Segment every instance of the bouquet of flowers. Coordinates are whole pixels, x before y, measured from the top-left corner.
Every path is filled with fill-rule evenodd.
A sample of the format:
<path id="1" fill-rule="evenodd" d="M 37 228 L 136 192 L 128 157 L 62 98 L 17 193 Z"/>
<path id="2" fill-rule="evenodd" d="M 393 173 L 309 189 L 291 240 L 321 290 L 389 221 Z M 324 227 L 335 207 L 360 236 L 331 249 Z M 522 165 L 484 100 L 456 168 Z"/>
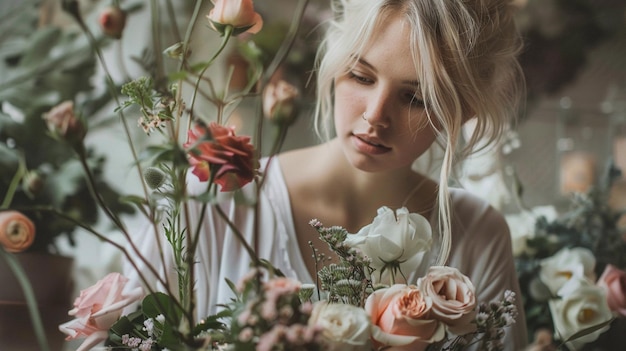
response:
<path id="1" fill-rule="evenodd" d="M 409 214 L 405 207 L 394 211 L 384 206 L 372 223 L 353 235 L 339 226 L 325 227 L 316 219 L 310 223 L 339 258 L 338 262 L 325 265 L 318 272 L 318 285 L 306 284 L 285 277 L 268 262 L 262 262 L 237 283 L 228 281 L 236 297 L 224 305 L 221 312 L 207 317 L 190 329 L 194 348 L 212 350 L 356 350 L 463 350 L 476 344 L 479 350 L 501 350 L 504 329 L 514 323 L 517 314 L 514 293 L 506 291 L 502 300 L 477 304 L 473 283 L 454 267 L 434 266 L 414 285 L 398 282 L 404 280 L 402 270 L 414 265 L 421 252 L 430 248 L 431 238 L 429 223 L 419 214 Z M 140 310 L 120 317 L 120 310 L 142 296 L 142 289 L 124 292 L 125 277 L 112 272 L 94 286 L 84 290 L 70 314 L 78 317 L 60 327 L 68 333 L 89 334 L 87 345 L 107 339 L 107 345 L 113 349 L 176 350 L 182 347 L 177 331 L 184 322 L 184 313 L 167 294 L 155 292 L 143 298 Z M 318 262 L 325 262 L 325 255 L 318 255 Z M 103 306 L 99 311 L 94 306 Z"/>
<path id="2" fill-rule="evenodd" d="M 516 259 L 529 331 L 534 332 L 549 330 L 557 343 L 572 350 L 588 349 L 607 350 L 614 346 L 613 337 L 622 338 L 626 319 L 626 244 L 624 230 L 617 225 L 624 212 L 609 206 L 609 197 L 614 181 L 621 176 L 621 172 L 610 164 L 604 181 L 585 194 L 575 194 L 572 209 L 550 222 L 543 216 L 536 221 L 534 236 L 527 239 L 527 247 Z"/>
<path id="3" fill-rule="evenodd" d="M 172 254 L 177 276 L 173 283 L 158 275 L 156 263 L 147 260 L 133 243 L 128 228 L 100 197 L 90 177 L 94 197 L 102 211 L 128 241 L 126 245 L 110 239 L 88 225 L 74 221 L 80 226 L 118 249 L 131 260 L 136 256 L 147 269 L 157 277 L 162 290 L 152 289 L 141 269 L 136 272 L 148 290 L 126 288 L 129 279 L 117 273 L 111 273 L 91 287 L 82 291 L 69 314 L 75 318 L 59 327 L 70 339 L 86 338 L 78 350 L 87 350 L 102 342 L 113 349 L 158 350 L 234 350 L 407 349 L 460 350 L 477 345 L 486 350 L 501 350 L 504 329 L 515 321 L 514 294 L 506 292 L 500 301 L 477 301 L 473 283 L 454 267 L 434 266 L 414 285 L 408 284 L 403 273 L 415 266 L 422 252 L 430 249 L 432 234 L 428 220 L 401 207 L 395 211 L 383 206 L 371 224 L 352 235 L 341 227 L 326 227 L 316 219 L 310 222 L 337 257 L 329 264 L 323 255 L 316 256 L 320 266 L 317 285 L 309 286 L 287 278 L 269 262 L 262 259 L 234 227 L 234 233 L 250 256 L 253 266 L 248 276 L 238 282 L 225 281 L 233 291 L 234 299 L 224 302 L 218 313 L 196 320 L 195 259 L 200 224 L 188 221 L 187 212 L 191 202 L 203 208 L 216 205 L 219 192 L 235 192 L 252 182 L 262 187 L 258 148 L 251 141 L 260 144 L 260 134 L 255 138 L 236 135 L 236 129 L 225 126 L 234 108 L 245 96 L 264 96 L 259 107 L 258 129 L 268 122 L 277 132 L 268 158 L 279 152 L 287 130 L 297 112 L 297 90 L 285 82 L 273 80 L 273 74 L 287 54 L 307 4 L 306 0 L 299 1 L 292 24 L 278 53 L 269 64 L 249 64 L 248 84 L 239 91 L 231 92 L 227 76 L 224 90 L 218 91 L 207 72 L 232 39 L 241 34 L 252 35 L 261 29 L 263 21 L 250 0 L 216 0 L 207 17 L 207 29 L 219 33 L 220 43 L 208 59 L 191 60 L 190 35 L 201 11 L 202 2 L 197 0 L 186 36 L 162 51 L 165 55 L 145 56 L 143 66 L 150 68 L 149 75 L 124 83 L 121 90 L 127 101 L 122 102 L 112 78 L 108 76 L 108 87 L 118 107 L 116 111 L 127 132 L 126 114 L 130 110 L 139 115 L 139 125 L 148 135 L 159 134 L 165 138 L 139 154 L 128 131 L 128 140 L 142 184 L 143 195 L 125 197 L 154 225 L 155 240 L 164 241 Z M 101 19 L 102 30 L 116 38 L 122 38 L 126 19 L 123 9 L 115 5 Z M 65 1 L 64 6 L 84 31 L 107 74 L 107 64 L 91 31 L 82 19 L 77 1 Z M 84 160 L 84 140 L 58 132 L 59 140 L 70 146 L 80 160 Z M 187 186 L 187 177 L 196 177 L 207 186 L 201 194 L 191 194 Z M 210 118 L 198 111 L 195 104 L 201 97 L 214 106 L 215 115 Z M 54 132 L 74 123 L 71 119 L 51 126 Z M 176 70 L 165 71 L 164 59 L 173 60 Z M 139 308 L 125 314 L 123 310 L 139 300 Z M 254 60 L 254 41 L 249 41 L 251 55 L 247 59 Z M 90 175 L 89 163 L 81 162 L 85 172 Z M 225 222 L 232 225 L 227 216 L 218 210 Z M 153 20 L 161 18 L 155 7 Z"/>

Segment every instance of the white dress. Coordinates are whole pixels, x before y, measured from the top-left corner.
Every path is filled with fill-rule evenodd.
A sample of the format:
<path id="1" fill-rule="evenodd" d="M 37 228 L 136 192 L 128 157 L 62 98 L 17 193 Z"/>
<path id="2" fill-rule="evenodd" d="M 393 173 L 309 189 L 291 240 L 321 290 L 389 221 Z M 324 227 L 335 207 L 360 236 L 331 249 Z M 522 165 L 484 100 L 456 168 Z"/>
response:
<path id="1" fill-rule="evenodd" d="M 453 217 L 452 245 L 448 265 L 457 268 L 471 279 L 475 286 L 479 302 L 488 302 L 494 299 L 501 299 L 505 290 L 513 290 L 517 295 L 519 321 L 510 330 L 505 339 L 506 350 L 522 350 L 527 343 L 526 329 L 517 277 L 514 264 L 509 229 L 502 215 L 484 201 L 462 189 L 451 189 L 451 205 Z M 250 271 L 250 258 L 230 228 L 221 218 L 213 206 L 208 206 L 206 215 L 202 222 L 202 234 L 199 240 L 195 276 L 197 291 L 197 317 L 202 318 L 215 313 L 217 304 L 230 301 L 232 293 L 225 281 L 226 277 L 235 283 Z M 314 282 L 305 264 L 297 242 L 288 192 L 277 158 L 273 158 L 265 174 L 266 178 L 259 198 L 258 245 L 258 256 L 271 262 L 287 276 L 305 283 Z M 254 241 L 254 208 L 247 206 L 237 206 L 230 193 L 222 193 L 221 207 L 250 244 Z M 157 264 L 164 275 L 164 269 L 160 262 L 157 245 L 148 229 L 137 233 L 135 243 L 150 262 Z M 436 239 L 431 254 L 427 254 L 419 267 L 408 275 L 408 281 L 414 283 L 436 260 L 438 242 Z M 141 284 L 134 266 L 125 261 L 124 274 L 131 279 L 132 286 Z M 200 183 L 191 175 L 189 187 L 191 193 L 199 193 L 206 189 L 206 183 Z M 192 206 L 190 218 L 194 226 L 198 219 L 200 206 Z M 254 198 L 255 188 L 252 183 L 243 189 L 247 198 Z M 169 281 L 176 283 L 176 275 L 171 265 L 166 265 Z M 142 265 L 137 263 L 150 282 L 155 280 Z M 431 223 L 436 229 L 436 216 L 432 216 Z M 267 165 L 267 159 L 262 159 L 262 169 Z M 336 223 L 322 223 L 330 227 Z M 320 240 L 319 245 L 327 245 Z"/>

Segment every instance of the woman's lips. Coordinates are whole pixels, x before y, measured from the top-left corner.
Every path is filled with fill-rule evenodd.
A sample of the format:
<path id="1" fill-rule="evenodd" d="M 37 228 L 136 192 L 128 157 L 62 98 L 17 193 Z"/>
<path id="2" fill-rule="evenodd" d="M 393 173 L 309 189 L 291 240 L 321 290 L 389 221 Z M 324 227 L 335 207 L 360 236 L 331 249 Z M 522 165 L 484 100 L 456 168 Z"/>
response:
<path id="1" fill-rule="evenodd" d="M 392 149 L 384 145 L 383 145 L 379 139 L 362 134 L 353 134 L 352 141 L 354 145 L 357 150 L 363 153 L 369 154 L 376 155 L 382 154 L 390 151 Z"/>

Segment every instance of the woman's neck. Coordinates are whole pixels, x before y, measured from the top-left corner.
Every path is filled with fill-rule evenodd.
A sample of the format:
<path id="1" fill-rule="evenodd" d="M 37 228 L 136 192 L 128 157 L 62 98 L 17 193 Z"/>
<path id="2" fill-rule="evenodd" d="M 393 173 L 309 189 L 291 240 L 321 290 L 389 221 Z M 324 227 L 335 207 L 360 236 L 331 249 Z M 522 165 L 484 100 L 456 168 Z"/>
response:
<path id="1" fill-rule="evenodd" d="M 412 212 L 420 213 L 428 218 L 436 202 L 437 190 L 436 182 L 411 170 L 410 167 L 383 172 L 366 172 L 355 168 L 347 160 L 337 141 L 335 140 L 327 143 L 291 153 L 281 156 L 281 163 L 289 183 L 299 188 L 307 188 L 318 203 L 328 208 L 335 208 L 338 213 L 342 213 L 348 227 L 359 227 L 375 216 L 378 208 L 385 206 L 395 209 L 405 206 Z"/>

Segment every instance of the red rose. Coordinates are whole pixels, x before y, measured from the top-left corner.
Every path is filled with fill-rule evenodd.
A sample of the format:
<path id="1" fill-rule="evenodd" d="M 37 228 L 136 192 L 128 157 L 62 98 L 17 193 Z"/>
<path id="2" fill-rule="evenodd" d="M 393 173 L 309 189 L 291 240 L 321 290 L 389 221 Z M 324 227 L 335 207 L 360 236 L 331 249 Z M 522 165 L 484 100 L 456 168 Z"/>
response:
<path id="1" fill-rule="evenodd" d="M 213 172 L 213 181 L 221 186 L 221 191 L 230 191 L 242 188 L 253 179 L 259 166 L 254 147 L 250 142 L 250 136 L 236 136 L 232 128 L 228 128 L 213 122 L 208 127 L 198 126 L 188 132 L 188 141 L 184 146 L 189 149 L 189 161 L 193 167 L 192 173 L 198 177 L 200 181 L 207 181 Z"/>

